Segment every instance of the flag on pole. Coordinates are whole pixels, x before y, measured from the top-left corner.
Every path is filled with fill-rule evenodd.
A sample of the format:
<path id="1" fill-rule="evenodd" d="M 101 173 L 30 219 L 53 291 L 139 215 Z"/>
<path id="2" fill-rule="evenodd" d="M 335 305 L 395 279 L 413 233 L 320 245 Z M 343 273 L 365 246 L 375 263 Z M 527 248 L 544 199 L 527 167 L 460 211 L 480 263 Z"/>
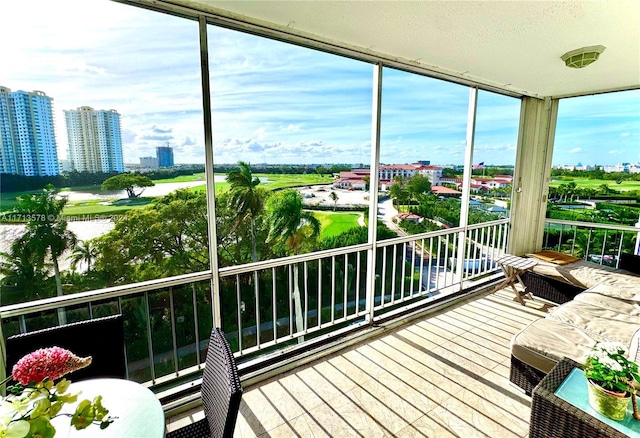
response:
<path id="1" fill-rule="evenodd" d="M 472 166 L 473 169 L 483 169 L 484 167 L 484 162 L 481 162 Z"/>

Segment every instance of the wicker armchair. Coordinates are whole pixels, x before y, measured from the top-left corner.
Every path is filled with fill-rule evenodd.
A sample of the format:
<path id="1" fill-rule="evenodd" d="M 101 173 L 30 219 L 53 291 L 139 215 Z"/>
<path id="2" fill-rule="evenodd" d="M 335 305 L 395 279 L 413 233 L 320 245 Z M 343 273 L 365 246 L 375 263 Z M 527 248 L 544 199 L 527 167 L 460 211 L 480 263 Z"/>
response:
<path id="1" fill-rule="evenodd" d="M 107 377 L 126 378 L 126 369 L 124 343 L 124 331 L 122 315 L 113 315 L 44 329 L 11 336 L 7 338 L 6 343 L 7 362 L 6 367 L 9 376 L 14 364 L 25 355 L 38 349 L 56 346 L 67 349 L 79 356 L 92 356 L 93 359 L 91 365 L 70 375 L 71 380 L 78 381 L 90 378 Z"/>
<path id="2" fill-rule="evenodd" d="M 561 360 L 555 368 L 534 388 L 532 396 L 529 438 L 538 438 L 560 437 L 565 438 L 623 438 L 628 436 L 563 399 L 555 395 L 556 390 L 569 374 L 573 368 L 579 367 L 578 363 L 566 358 Z"/>
<path id="3" fill-rule="evenodd" d="M 223 332 L 219 328 L 214 328 L 210 337 L 206 360 L 206 365 L 203 375 L 201 393 L 206 418 L 187 426 L 168 433 L 166 438 L 185 438 L 189 437 L 206 438 L 229 438 L 233 436 L 243 390 L 239 379 L 237 366 L 232 352 Z"/>

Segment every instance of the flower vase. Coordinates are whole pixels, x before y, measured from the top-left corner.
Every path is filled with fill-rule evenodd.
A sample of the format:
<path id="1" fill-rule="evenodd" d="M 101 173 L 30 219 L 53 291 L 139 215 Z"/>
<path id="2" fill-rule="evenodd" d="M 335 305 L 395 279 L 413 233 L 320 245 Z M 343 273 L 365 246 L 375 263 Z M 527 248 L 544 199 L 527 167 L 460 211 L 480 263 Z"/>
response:
<path id="1" fill-rule="evenodd" d="M 590 406 L 599 413 L 613 420 L 620 421 L 625 417 L 628 405 L 631 399 L 631 394 L 628 392 L 623 393 L 610 391 L 603 388 L 599 385 L 588 379 L 588 397 Z"/>

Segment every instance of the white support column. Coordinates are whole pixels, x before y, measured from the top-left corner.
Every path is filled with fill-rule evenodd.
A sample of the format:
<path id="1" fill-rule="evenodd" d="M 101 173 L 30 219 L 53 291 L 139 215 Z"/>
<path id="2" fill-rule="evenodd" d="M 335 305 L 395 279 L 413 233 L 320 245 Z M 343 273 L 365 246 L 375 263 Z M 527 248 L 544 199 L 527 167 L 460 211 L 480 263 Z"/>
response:
<path id="1" fill-rule="evenodd" d="M 380 141 L 381 106 L 382 92 L 382 77 L 383 67 L 381 62 L 373 66 L 372 122 L 371 151 L 369 203 L 368 230 L 368 242 L 372 248 L 368 250 L 367 265 L 366 294 L 367 317 L 370 324 L 373 320 L 374 312 L 374 301 L 376 282 L 377 229 L 377 221 L 379 178 Z"/>
<path id="2" fill-rule="evenodd" d="M 463 283 L 466 228 L 468 224 L 470 196 L 470 189 L 473 164 L 473 157 L 476 119 L 477 105 L 478 89 L 472 87 L 469 92 L 468 111 L 465 154 L 463 180 L 461 203 L 460 219 L 459 226 L 465 229 L 459 233 L 457 261 L 456 270 L 459 276 L 459 280 L 460 288 L 462 289 Z"/>
<path id="3" fill-rule="evenodd" d="M 201 66 L 201 74 L 204 126 L 205 152 L 206 191 L 207 203 L 209 248 L 210 268 L 212 272 L 211 283 L 212 299 L 213 327 L 221 327 L 222 320 L 221 313 L 218 268 L 217 237 L 215 219 L 215 194 L 213 140 L 212 125 L 211 102 L 209 71 L 208 54 L 207 26 L 205 17 L 200 15 L 199 23 Z"/>
<path id="4" fill-rule="evenodd" d="M 525 96 L 522 100 L 515 171 L 513 183 L 511 214 L 511 228 L 508 246 L 508 252 L 515 255 L 519 255 L 540 250 L 542 246 L 551 169 L 551 164 L 558 108 L 558 99 L 539 99 Z"/>

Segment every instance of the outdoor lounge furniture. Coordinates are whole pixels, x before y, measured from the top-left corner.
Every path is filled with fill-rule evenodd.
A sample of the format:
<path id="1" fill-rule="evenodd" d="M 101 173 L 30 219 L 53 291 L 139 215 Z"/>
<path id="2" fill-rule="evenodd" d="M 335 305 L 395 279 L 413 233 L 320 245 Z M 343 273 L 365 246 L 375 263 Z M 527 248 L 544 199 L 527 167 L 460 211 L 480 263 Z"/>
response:
<path id="1" fill-rule="evenodd" d="M 534 438 L 560 437 L 571 438 L 581 438 L 585 437 L 594 438 L 622 438 L 628 435 L 604 423 L 595 417 L 557 396 L 555 392 L 572 370 L 580 364 L 565 358 L 547 375 L 533 391 L 529 437 Z"/>
<path id="2" fill-rule="evenodd" d="M 616 289 L 631 289 L 639 287 L 640 278 L 636 277 L 640 274 L 640 256 L 628 254 L 621 254 L 619 269 L 574 258 L 572 262 L 559 264 L 539 259 L 533 269 L 523 274 L 522 279 L 529 292 L 538 297 L 560 304 L 571 300 L 577 294 L 591 287 L 604 284 Z M 553 251 L 544 251 L 545 255 L 553 254 Z M 539 253 L 529 255 L 534 257 Z"/>
<path id="3" fill-rule="evenodd" d="M 527 295 L 527 290 L 525 285 L 522 280 L 521 276 L 533 268 L 537 262 L 532 259 L 525 258 L 514 256 L 509 254 L 505 254 L 496 261 L 505 275 L 505 280 L 495 288 L 496 291 L 509 286 L 513 291 L 517 300 L 524 306 L 525 304 L 522 297 L 523 295 Z"/>
<path id="4" fill-rule="evenodd" d="M 201 392 L 205 415 L 205 418 L 184 427 L 168 433 L 167 438 L 207 437 L 216 438 L 231 438 L 234 431 L 242 395 L 242 389 L 234 356 L 223 332 L 218 328 L 214 328 L 210 336 L 206 360 L 206 364 L 203 376 Z"/>
<path id="5" fill-rule="evenodd" d="M 6 367 L 8 376 L 11 372 L 14 364 L 24 356 L 38 349 L 56 346 L 67 349 L 81 357 L 92 356 L 92 363 L 87 367 L 74 372 L 69 378 L 74 381 L 98 377 L 107 377 L 126 378 L 126 369 L 124 345 L 124 330 L 122 314 L 109 316 L 77 322 L 11 336 L 6 339 L 7 362 Z"/>
<path id="6" fill-rule="evenodd" d="M 564 283 L 558 279 L 534 274 L 560 292 L 555 292 L 563 299 L 558 301 L 562 304 L 553 310 L 544 318 L 540 318 L 527 326 L 513 337 L 511 343 L 511 367 L 510 380 L 530 394 L 532 390 L 540 381 L 562 358 L 567 357 L 579 363 L 585 363 L 587 356 L 593 345 L 599 341 L 619 341 L 626 345 L 632 358 L 640 358 L 639 350 L 640 328 L 640 277 L 631 273 L 600 266 L 596 264 L 582 261 L 560 266 L 557 270 L 558 274 L 580 279 L 580 285 Z M 536 296 L 541 296 L 540 289 L 536 289 L 536 285 L 529 283 L 529 291 Z M 590 286 L 584 290 L 585 283 Z"/>

